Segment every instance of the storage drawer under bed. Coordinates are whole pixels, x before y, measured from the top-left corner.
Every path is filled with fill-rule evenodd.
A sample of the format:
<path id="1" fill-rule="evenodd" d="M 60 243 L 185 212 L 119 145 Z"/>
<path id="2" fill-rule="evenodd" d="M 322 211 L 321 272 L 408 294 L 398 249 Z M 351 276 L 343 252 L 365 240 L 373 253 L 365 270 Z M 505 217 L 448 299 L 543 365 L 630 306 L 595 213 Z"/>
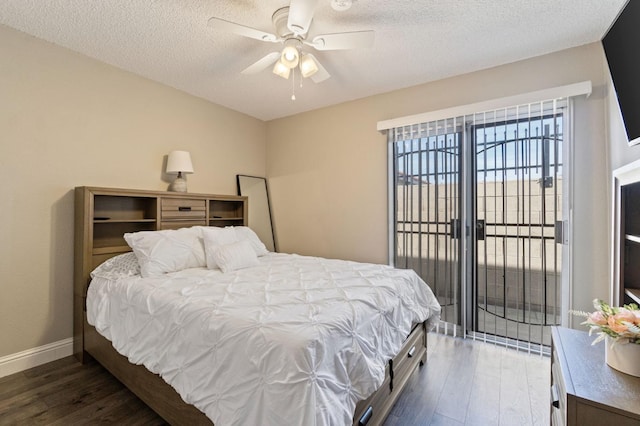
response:
<path id="1" fill-rule="evenodd" d="M 361 426 L 371 426 L 380 424 L 383 419 L 380 418 L 380 414 L 386 400 L 391 397 L 391 378 L 386 376 L 385 380 L 378 390 L 366 400 L 357 405 L 356 414 L 354 425 Z"/>
<path id="2" fill-rule="evenodd" d="M 385 374 L 385 380 L 379 389 L 367 399 L 357 403 L 353 426 L 376 426 L 381 425 L 401 392 L 404 385 L 415 368 L 421 360 L 425 359 L 426 353 L 426 336 L 424 324 L 417 324 L 405 341 L 398 355 L 388 362 Z"/>
<path id="3" fill-rule="evenodd" d="M 423 357 L 426 349 L 426 344 L 425 340 L 426 336 L 421 325 L 419 325 L 410 335 L 401 350 L 392 362 L 392 370 L 393 374 L 392 383 L 392 388 L 403 378 L 412 371 L 415 365 L 414 361 L 419 358 Z"/>

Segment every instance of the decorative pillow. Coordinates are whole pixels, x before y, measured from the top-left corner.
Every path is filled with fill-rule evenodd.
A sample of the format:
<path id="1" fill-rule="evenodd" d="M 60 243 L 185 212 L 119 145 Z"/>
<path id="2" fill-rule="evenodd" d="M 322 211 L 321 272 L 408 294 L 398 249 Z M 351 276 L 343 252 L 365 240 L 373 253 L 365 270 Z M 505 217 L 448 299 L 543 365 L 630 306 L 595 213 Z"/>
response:
<path id="1" fill-rule="evenodd" d="M 139 262 L 142 276 L 147 277 L 156 276 L 189 268 L 193 268 L 206 266 L 206 261 L 200 226 L 175 230 L 149 231 L 143 231 L 125 234 L 124 238 L 135 254 Z"/>
<path id="2" fill-rule="evenodd" d="M 216 227 L 202 227 L 202 235 L 204 243 L 206 260 L 206 265 L 208 269 L 215 269 L 219 267 L 213 254 L 217 246 L 232 244 L 238 241 L 236 233 L 233 227 L 222 228 Z"/>
<path id="3" fill-rule="evenodd" d="M 253 247 L 248 240 L 242 240 L 231 244 L 219 245 L 213 249 L 212 256 L 216 263 L 223 273 L 229 272 L 253 266 L 259 265 L 259 261 Z"/>
<path id="4" fill-rule="evenodd" d="M 101 264 L 95 269 L 90 274 L 92 278 L 99 277 L 110 279 L 111 278 L 119 278 L 125 276 L 129 276 L 140 275 L 140 266 L 134 252 L 130 252 L 112 257 Z"/>
<path id="5" fill-rule="evenodd" d="M 234 227 L 238 240 L 245 239 L 249 240 L 257 255 L 258 256 L 263 256 L 268 254 L 268 250 L 264 244 L 257 235 L 251 228 L 243 226 Z"/>

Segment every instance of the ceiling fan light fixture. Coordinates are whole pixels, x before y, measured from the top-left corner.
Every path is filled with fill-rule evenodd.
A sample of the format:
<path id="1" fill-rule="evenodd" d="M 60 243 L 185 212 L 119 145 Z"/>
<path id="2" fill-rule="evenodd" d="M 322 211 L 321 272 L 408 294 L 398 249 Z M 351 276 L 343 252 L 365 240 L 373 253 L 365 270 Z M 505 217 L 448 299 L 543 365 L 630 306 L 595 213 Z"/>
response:
<path id="1" fill-rule="evenodd" d="M 291 45 L 284 46 L 284 48 L 281 55 L 280 62 L 284 65 L 291 69 L 295 68 L 299 62 L 299 53 L 297 48 Z"/>
<path id="2" fill-rule="evenodd" d="M 316 62 L 312 56 L 306 54 L 301 57 L 299 66 L 301 74 L 304 78 L 312 77 L 311 76 L 318 72 L 318 66 Z"/>
<path id="3" fill-rule="evenodd" d="M 292 70 L 280 61 L 282 60 L 278 60 L 275 64 L 273 69 L 273 73 L 285 79 L 288 79 L 291 71 Z"/>

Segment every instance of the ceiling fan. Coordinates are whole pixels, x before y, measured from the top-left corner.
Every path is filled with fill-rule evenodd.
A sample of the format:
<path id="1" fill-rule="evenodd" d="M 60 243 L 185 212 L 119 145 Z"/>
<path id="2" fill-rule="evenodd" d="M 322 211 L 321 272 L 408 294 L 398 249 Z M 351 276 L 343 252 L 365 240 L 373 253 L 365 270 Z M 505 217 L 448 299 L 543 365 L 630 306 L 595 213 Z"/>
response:
<path id="1" fill-rule="evenodd" d="M 343 50 L 368 47 L 372 46 L 374 39 L 374 31 L 358 31 L 316 35 L 308 39 L 308 35 L 314 13 L 319 0 L 291 0 L 289 6 L 283 7 L 275 11 L 272 16 L 272 21 L 276 34 L 267 32 L 215 17 L 210 18 L 208 22 L 209 26 L 231 32 L 243 36 L 266 42 L 283 44 L 283 50 L 271 52 L 240 72 L 245 75 L 258 73 L 274 64 L 273 73 L 288 80 L 291 71 L 298 67 L 301 75 L 305 78 L 309 77 L 316 83 L 320 83 L 331 76 L 314 55 L 305 50 L 305 45 L 318 51 Z M 332 0 L 337 5 L 333 8 L 340 11 L 340 4 L 351 4 L 351 0 Z"/>

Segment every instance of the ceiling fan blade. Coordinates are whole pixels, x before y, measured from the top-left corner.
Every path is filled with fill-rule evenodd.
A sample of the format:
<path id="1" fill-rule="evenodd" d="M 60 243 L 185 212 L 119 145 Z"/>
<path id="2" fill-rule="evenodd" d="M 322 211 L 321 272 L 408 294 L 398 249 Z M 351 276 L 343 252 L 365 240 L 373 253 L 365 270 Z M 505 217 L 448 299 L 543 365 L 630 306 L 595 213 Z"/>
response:
<path id="1" fill-rule="evenodd" d="M 374 40 L 374 31 L 358 31 L 356 32 L 347 32 L 331 34 L 325 34 L 316 36 L 309 42 L 305 43 L 320 51 L 329 50 L 343 50 L 361 48 L 365 48 L 373 46 Z"/>
<path id="2" fill-rule="evenodd" d="M 303 35 L 308 32 L 314 13 L 318 3 L 318 0 L 291 0 L 289 8 L 289 11 L 287 27 L 296 35 Z"/>
<path id="3" fill-rule="evenodd" d="M 276 42 L 280 40 L 276 35 L 256 29 L 215 17 L 213 17 L 208 20 L 208 25 L 213 28 L 221 29 L 230 32 L 243 36 L 259 40 L 271 42 Z"/>
<path id="4" fill-rule="evenodd" d="M 327 71 L 321 64 L 315 56 L 311 54 L 306 54 L 309 56 L 314 60 L 318 68 L 318 71 L 310 77 L 313 82 L 315 83 L 319 83 L 324 81 L 329 78 L 330 78 L 330 74 Z"/>
<path id="5" fill-rule="evenodd" d="M 277 61 L 280 56 L 280 52 L 272 52 L 268 54 L 254 63 L 243 70 L 240 74 L 249 75 L 259 73 Z"/>

